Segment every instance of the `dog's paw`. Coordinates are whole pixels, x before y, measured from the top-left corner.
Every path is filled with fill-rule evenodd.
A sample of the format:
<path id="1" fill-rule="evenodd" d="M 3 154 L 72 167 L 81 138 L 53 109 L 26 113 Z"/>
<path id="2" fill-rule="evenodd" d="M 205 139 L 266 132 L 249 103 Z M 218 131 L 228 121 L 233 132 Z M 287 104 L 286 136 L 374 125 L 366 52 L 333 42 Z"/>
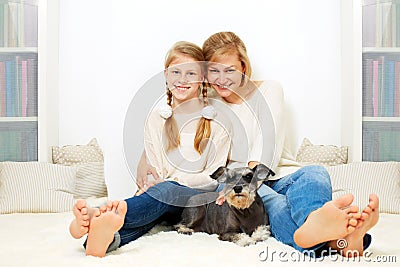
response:
<path id="1" fill-rule="evenodd" d="M 182 224 L 177 224 L 179 225 L 175 225 L 174 227 L 177 232 L 181 234 L 191 235 L 194 231 L 193 229 L 189 228 L 186 226 Z"/>
<path id="2" fill-rule="evenodd" d="M 220 240 L 233 242 L 234 243 L 240 246 L 246 246 L 251 245 L 256 243 L 250 236 L 244 233 L 237 233 L 231 234 L 233 233 L 229 233 L 219 236 L 219 238 Z"/>
<path id="3" fill-rule="evenodd" d="M 265 225 L 260 225 L 262 226 L 258 226 L 254 232 L 252 233 L 251 238 L 256 242 L 263 241 L 267 240 L 270 236 L 271 234 L 269 228 L 270 230 L 270 227 Z"/>
<path id="4" fill-rule="evenodd" d="M 235 238 L 237 240 L 233 241 L 233 242 L 240 246 L 246 246 L 255 244 L 256 242 L 253 238 L 248 235 L 244 233 L 240 233 L 242 234 L 237 234 Z"/>

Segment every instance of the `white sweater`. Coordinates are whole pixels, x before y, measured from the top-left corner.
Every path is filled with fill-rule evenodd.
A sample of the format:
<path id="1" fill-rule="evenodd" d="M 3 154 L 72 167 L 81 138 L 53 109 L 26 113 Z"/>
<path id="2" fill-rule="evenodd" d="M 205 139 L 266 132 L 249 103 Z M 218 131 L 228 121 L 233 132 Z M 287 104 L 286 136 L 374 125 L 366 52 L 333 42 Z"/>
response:
<path id="1" fill-rule="evenodd" d="M 180 146 L 172 151 L 166 152 L 163 131 L 165 120 L 159 114 L 158 110 L 154 110 L 149 115 L 146 122 L 144 137 L 146 154 L 151 165 L 155 167 L 160 177 L 166 180 L 172 180 L 192 188 L 208 191 L 214 191 L 219 184 L 209 176 L 219 167 L 226 165 L 231 145 L 230 132 L 230 123 L 221 115 L 217 113 L 217 117 L 211 121 L 211 136 L 201 156 L 194 148 L 194 137 L 198 121 L 201 116 L 200 111 L 192 114 L 173 114 L 180 130 Z"/>
<path id="2" fill-rule="evenodd" d="M 259 85 L 258 90 L 249 90 L 248 94 L 243 96 L 244 100 L 241 104 L 235 104 L 227 103 L 217 96 L 213 100 L 213 105 L 216 106 L 215 102 L 219 103 L 219 110 L 223 109 L 225 114 L 230 118 L 232 126 L 232 146 L 230 156 L 230 160 L 228 166 L 232 168 L 247 166 L 250 161 L 255 161 L 263 163 L 274 171 L 277 166 L 282 153 L 285 132 L 283 118 L 283 90 L 279 83 L 272 81 L 264 81 Z"/>

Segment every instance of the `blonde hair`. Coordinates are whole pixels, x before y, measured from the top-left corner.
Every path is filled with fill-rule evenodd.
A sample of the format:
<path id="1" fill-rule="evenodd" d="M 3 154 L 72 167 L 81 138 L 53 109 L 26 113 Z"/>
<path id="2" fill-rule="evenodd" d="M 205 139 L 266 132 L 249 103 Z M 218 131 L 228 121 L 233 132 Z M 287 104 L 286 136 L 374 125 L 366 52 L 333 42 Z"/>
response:
<path id="1" fill-rule="evenodd" d="M 195 60 L 201 62 L 203 75 L 205 70 L 203 63 L 205 61 L 202 49 L 198 46 L 192 43 L 184 41 L 181 41 L 174 44 L 168 52 L 166 56 L 164 65 L 166 70 L 171 63 L 178 57 L 183 55 L 190 57 Z M 198 123 L 194 140 L 194 147 L 199 154 L 202 154 L 203 151 L 211 134 L 211 129 L 210 120 L 202 117 Z M 180 144 L 180 136 L 178 127 L 173 115 L 167 119 L 166 119 L 164 127 L 164 134 L 168 143 L 167 144 L 167 151 L 177 148 Z M 167 104 L 172 107 L 173 96 L 171 92 L 167 86 L 166 90 L 167 98 Z M 205 106 L 208 105 L 207 90 L 203 83 L 202 92 L 203 102 Z"/>
<path id="2" fill-rule="evenodd" d="M 203 53 L 206 61 L 213 61 L 216 57 L 228 54 L 236 54 L 244 69 L 244 74 L 250 79 L 252 72 L 250 61 L 247 54 L 247 50 L 243 42 L 235 33 L 231 32 L 219 32 L 210 36 L 203 44 Z"/>

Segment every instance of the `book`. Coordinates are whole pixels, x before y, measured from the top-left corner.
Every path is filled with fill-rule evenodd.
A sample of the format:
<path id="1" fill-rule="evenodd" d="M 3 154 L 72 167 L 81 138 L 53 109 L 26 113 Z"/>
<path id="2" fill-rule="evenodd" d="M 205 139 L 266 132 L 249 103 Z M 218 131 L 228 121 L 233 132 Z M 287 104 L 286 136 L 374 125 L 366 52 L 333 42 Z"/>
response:
<path id="1" fill-rule="evenodd" d="M 14 102 L 14 115 L 17 117 L 21 116 L 21 98 L 22 100 L 21 93 L 21 58 L 18 54 L 16 57 L 15 55 L 15 67 L 14 82 L 15 80 L 14 87 Z"/>
<path id="2" fill-rule="evenodd" d="M 396 6 L 396 15 L 397 13 L 396 18 L 396 41 L 397 47 L 400 47 L 400 3 L 397 3 Z"/>
<path id="3" fill-rule="evenodd" d="M 363 104 L 362 102 L 363 108 L 363 116 L 367 116 L 369 117 L 374 115 L 373 98 L 373 59 L 365 59 L 363 62 Z"/>
<path id="4" fill-rule="evenodd" d="M 24 41 L 24 20 L 24 9 L 25 5 L 23 0 L 20 0 L 20 2 L 17 6 L 17 20 L 18 26 L 17 31 L 18 39 L 17 37 L 19 47 L 23 47 L 25 42 Z"/>
<path id="5" fill-rule="evenodd" d="M 27 115 L 27 62 L 26 60 L 22 60 L 21 63 L 21 116 L 26 117 Z"/>
<path id="6" fill-rule="evenodd" d="M 373 63 L 373 115 L 374 117 L 378 117 L 379 115 L 379 64 L 378 60 L 374 60 Z"/>
<path id="7" fill-rule="evenodd" d="M 375 4 L 370 4 L 372 5 L 364 5 L 362 9 L 362 29 L 363 47 L 375 47 L 376 41 L 376 14 L 377 10 Z"/>
<path id="8" fill-rule="evenodd" d="M 5 117 L 6 115 L 6 74 L 5 63 L 4 61 L 0 61 L 0 117 Z"/>
<path id="9" fill-rule="evenodd" d="M 5 70 L 6 76 L 6 80 L 5 78 L 6 84 L 6 117 L 10 117 L 14 116 L 14 100 L 13 85 L 14 87 L 13 80 L 15 67 L 13 61 L 9 60 L 5 62 L 6 72 Z"/>
<path id="10" fill-rule="evenodd" d="M 36 67 L 37 67 L 36 62 L 38 62 L 33 59 L 27 59 L 27 116 L 31 117 L 33 116 L 37 116 L 37 81 L 35 76 L 37 72 Z"/>
<path id="11" fill-rule="evenodd" d="M 4 4 L 0 2 L 0 47 L 4 47 L 5 46 L 4 43 Z"/>
<path id="12" fill-rule="evenodd" d="M 31 4 L 26 4 L 24 10 L 24 16 L 25 18 L 23 26 L 24 28 L 24 43 L 25 47 L 37 47 L 38 43 L 37 44 L 38 34 L 38 9 L 37 5 Z"/>
<path id="13" fill-rule="evenodd" d="M 394 105 L 394 116 L 396 117 L 400 117 L 400 61 L 397 61 L 395 67 L 395 83 L 394 81 L 395 86 L 395 90 Z"/>
<path id="14" fill-rule="evenodd" d="M 394 80 L 395 62 L 392 60 L 388 60 L 385 62 L 384 69 L 385 74 L 384 89 L 384 99 L 383 103 L 384 107 L 384 116 L 389 117 L 393 117 L 394 115 Z"/>

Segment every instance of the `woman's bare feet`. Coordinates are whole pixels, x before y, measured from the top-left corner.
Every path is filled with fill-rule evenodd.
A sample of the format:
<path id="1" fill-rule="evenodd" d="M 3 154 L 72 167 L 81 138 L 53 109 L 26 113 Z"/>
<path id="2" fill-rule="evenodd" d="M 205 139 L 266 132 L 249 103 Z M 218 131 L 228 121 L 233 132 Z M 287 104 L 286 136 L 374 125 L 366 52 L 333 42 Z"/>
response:
<path id="1" fill-rule="evenodd" d="M 71 236 L 77 239 L 81 238 L 83 236 L 88 233 L 89 229 L 90 221 L 94 213 L 97 209 L 87 207 L 86 201 L 81 199 L 80 198 L 75 204 L 73 208 L 73 213 L 75 217 L 75 218 L 71 223 L 69 228 Z"/>
<path id="2" fill-rule="evenodd" d="M 327 202 L 320 208 L 310 213 L 310 214 L 304 223 L 294 234 L 294 240 L 297 245 L 303 248 L 309 248 L 321 243 L 342 238 L 355 231 L 357 224 L 357 219 L 361 219 L 361 215 L 358 211 L 358 207 L 349 205 L 353 202 L 354 196 L 350 194 L 346 194 L 337 199 Z"/>
<path id="3" fill-rule="evenodd" d="M 125 201 L 113 201 L 115 202 L 110 202 L 104 207 L 100 208 L 100 212 L 94 215 L 90 223 L 90 230 L 89 230 L 86 248 L 86 255 L 89 255 L 99 257 L 104 257 L 109 246 L 112 242 L 114 238 L 114 234 L 121 228 L 124 222 L 125 217 L 127 210 L 127 205 Z"/>
<path id="4" fill-rule="evenodd" d="M 364 251 L 364 247 L 363 240 L 365 235 L 372 227 L 376 225 L 379 219 L 379 200 L 376 194 L 371 194 L 369 198 L 369 203 L 367 207 L 362 211 L 362 215 L 356 228 L 354 232 L 351 233 L 347 236 L 340 240 L 331 241 L 329 245 L 334 249 L 340 251 L 343 256 L 347 257 L 362 256 Z"/>

